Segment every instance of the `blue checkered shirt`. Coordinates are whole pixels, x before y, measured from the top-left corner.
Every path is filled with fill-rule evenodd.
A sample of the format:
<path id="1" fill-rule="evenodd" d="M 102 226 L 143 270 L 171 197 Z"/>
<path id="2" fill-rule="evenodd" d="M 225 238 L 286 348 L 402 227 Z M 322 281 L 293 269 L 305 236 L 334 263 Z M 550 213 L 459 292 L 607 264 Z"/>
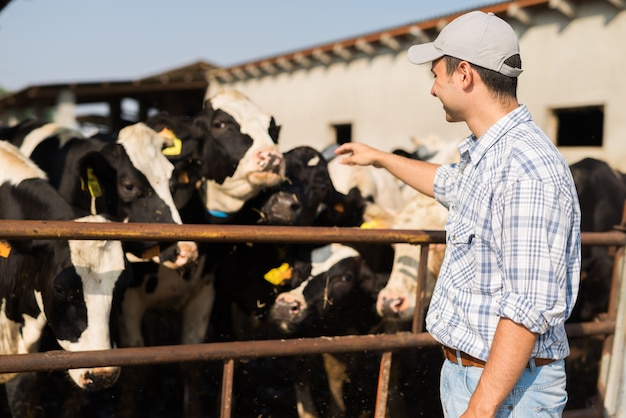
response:
<path id="1" fill-rule="evenodd" d="M 534 123 L 526 106 L 522 105 L 497 122 L 479 139 L 472 135 L 459 146 L 461 157 L 460 163 L 439 167 L 435 177 L 435 198 L 448 208 L 449 214 L 446 226 L 447 242 L 446 253 L 426 319 L 427 330 L 442 344 L 465 352 L 483 360 L 487 360 L 499 318 L 508 318 L 539 335 L 531 356 L 542 358 L 563 359 L 569 355 L 569 345 L 563 324 L 571 312 L 578 293 L 580 273 L 580 209 L 577 194 L 569 168 L 557 149 Z"/>

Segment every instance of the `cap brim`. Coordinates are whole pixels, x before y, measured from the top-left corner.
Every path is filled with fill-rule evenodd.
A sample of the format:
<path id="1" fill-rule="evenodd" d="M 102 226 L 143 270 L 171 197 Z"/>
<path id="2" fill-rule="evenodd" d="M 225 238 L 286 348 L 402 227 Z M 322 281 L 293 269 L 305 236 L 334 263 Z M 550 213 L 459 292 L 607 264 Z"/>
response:
<path id="1" fill-rule="evenodd" d="M 445 54 L 435 48 L 433 42 L 421 44 L 414 45 L 409 48 L 407 53 L 409 61 L 414 64 L 422 64 L 433 61 L 441 57 Z"/>

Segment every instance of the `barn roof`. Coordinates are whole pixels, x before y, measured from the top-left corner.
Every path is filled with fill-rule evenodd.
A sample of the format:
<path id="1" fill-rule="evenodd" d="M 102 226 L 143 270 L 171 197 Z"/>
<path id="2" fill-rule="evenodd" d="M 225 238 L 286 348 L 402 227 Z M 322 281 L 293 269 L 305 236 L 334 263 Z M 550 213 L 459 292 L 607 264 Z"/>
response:
<path id="1" fill-rule="evenodd" d="M 216 68 L 210 72 L 210 79 L 227 83 L 311 67 L 330 64 L 334 62 L 349 61 L 359 57 L 375 55 L 385 51 L 395 52 L 405 49 L 410 44 L 431 42 L 446 24 L 469 10 L 464 10 L 450 14 L 383 30 L 331 42 L 295 51 L 243 63 L 226 68 Z M 527 27 L 533 25 L 533 13 L 540 9 L 550 8 L 559 12 L 571 20 L 575 17 L 577 7 L 586 0 L 515 0 L 488 4 L 477 9 L 487 12 L 492 12 L 506 20 L 516 20 Z M 624 0 L 605 0 L 619 9 L 624 9 Z"/>
<path id="2" fill-rule="evenodd" d="M 62 90 L 69 89 L 74 95 L 77 104 L 117 101 L 122 98 L 129 97 L 143 103 L 147 102 L 157 104 L 163 100 L 163 96 L 171 93 L 182 94 L 186 92 L 201 92 L 201 100 L 208 86 L 207 72 L 217 67 L 211 64 L 203 61 L 199 61 L 188 65 L 139 79 L 124 81 L 72 82 L 53 84 L 46 84 L 30 86 L 0 99 L 0 113 L 13 109 L 34 106 L 41 107 L 54 106 Z"/>

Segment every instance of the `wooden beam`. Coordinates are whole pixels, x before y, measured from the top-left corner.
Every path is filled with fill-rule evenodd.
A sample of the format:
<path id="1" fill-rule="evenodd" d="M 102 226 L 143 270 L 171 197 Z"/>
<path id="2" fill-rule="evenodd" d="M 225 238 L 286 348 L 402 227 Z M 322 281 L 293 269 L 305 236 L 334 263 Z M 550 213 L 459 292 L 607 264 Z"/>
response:
<path id="1" fill-rule="evenodd" d="M 329 64 L 332 60 L 330 56 L 319 48 L 318 48 L 314 50 L 313 50 L 312 54 L 316 59 L 324 64 Z"/>
<path id="2" fill-rule="evenodd" d="M 310 66 L 311 64 L 311 62 L 309 58 L 303 54 L 301 53 L 296 53 L 293 58 L 296 62 L 298 62 L 301 66 L 306 67 Z"/>
<path id="3" fill-rule="evenodd" d="M 269 74 L 274 74 L 277 72 L 277 68 L 276 67 L 272 62 L 268 61 L 265 61 L 261 63 L 260 66 L 263 70 L 264 71 Z"/>
<path id="4" fill-rule="evenodd" d="M 625 7 L 624 0 L 607 0 L 608 2 L 619 10 L 623 10 Z"/>
<path id="5" fill-rule="evenodd" d="M 245 71 L 254 77 L 257 77 L 261 75 L 261 70 L 255 65 L 249 65 L 245 66 Z"/>
<path id="6" fill-rule="evenodd" d="M 575 15 L 575 11 L 576 9 L 574 5 L 568 0 L 549 0 L 549 7 L 558 11 L 568 18 L 573 19 Z"/>
<path id="7" fill-rule="evenodd" d="M 401 46 L 397 39 L 389 34 L 390 33 L 386 32 L 382 34 L 381 33 L 380 39 L 381 43 L 385 45 L 391 49 L 395 51 L 401 50 Z"/>
<path id="8" fill-rule="evenodd" d="M 421 43 L 427 43 L 431 41 L 431 39 L 426 32 L 423 31 L 419 26 L 415 25 L 414 25 L 410 27 L 408 31 L 411 36 Z"/>
<path id="9" fill-rule="evenodd" d="M 287 71 L 289 71 L 293 69 L 293 65 L 291 61 L 287 60 L 285 57 L 281 57 L 276 60 L 276 64 L 282 68 Z"/>
<path id="10" fill-rule="evenodd" d="M 361 38 L 356 41 L 355 47 L 365 53 L 370 55 L 374 53 L 375 52 L 375 48 L 368 42 Z"/>
<path id="11" fill-rule="evenodd" d="M 239 67 L 238 67 L 231 69 L 231 74 L 238 79 L 243 79 L 247 78 L 246 72 L 243 68 Z"/>
<path id="12" fill-rule="evenodd" d="M 352 54 L 349 50 L 339 43 L 334 45 L 332 49 L 335 54 L 344 59 L 347 60 L 351 58 Z"/>
<path id="13" fill-rule="evenodd" d="M 507 15 L 517 20 L 521 23 L 526 26 L 531 26 L 532 22 L 530 15 L 527 10 L 520 6 L 516 3 L 512 3 L 507 10 Z"/>

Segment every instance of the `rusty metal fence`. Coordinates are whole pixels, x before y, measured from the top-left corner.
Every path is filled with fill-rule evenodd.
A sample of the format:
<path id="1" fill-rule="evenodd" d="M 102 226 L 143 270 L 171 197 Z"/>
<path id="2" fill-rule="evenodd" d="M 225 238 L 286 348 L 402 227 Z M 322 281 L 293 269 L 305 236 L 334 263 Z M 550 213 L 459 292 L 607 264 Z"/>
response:
<path id="1" fill-rule="evenodd" d="M 133 241 L 147 240 L 162 241 L 184 240 L 229 243 L 365 243 L 409 243 L 422 246 L 418 274 L 417 299 L 411 332 L 385 334 L 260 341 L 226 342 L 188 345 L 133 348 L 117 348 L 112 350 L 79 352 L 53 351 L 29 354 L 0 356 L 0 373 L 16 372 L 64 370 L 76 368 L 108 366 L 127 366 L 204 361 L 223 361 L 220 412 L 220 418 L 231 418 L 232 409 L 234 368 L 236 361 L 255 358 L 344 352 L 377 351 L 382 353 L 374 418 L 383 418 L 385 414 L 393 350 L 436 345 L 434 339 L 421 329 L 423 308 L 420 295 L 425 286 L 428 256 L 428 245 L 445 243 L 445 233 L 441 231 L 342 228 L 336 227 L 290 227 L 227 225 L 177 225 L 167 224 L 81 223 L 58 221 L 14 221 L 0 220 L 0 239 L 26 240 L 31 239 L 99 239 Z M 622 334 L 615 338 L 616 326 L 622 332 L 621 322 L 617 316 L 620 290 L 624 285 L 622 266 L 626 234 L 618 228 L 611 232 L 582 234 L 582 245 L 599 245 L 614 248 L 615 260 L 608 312 L 597 321 L 567 324 L 566 328 L 569 338 L 594 337 L 603 339 L 603 350 L 597 387 L 597 400 L 591 408 L 567 411 L 564 416 L 568 418 L 589 417 L 601 417 L 606 410 L 619 409 L 619 394 L 622 389 L 621 374 L 612 367 L 616 362 L 621 366 Z M 614 346 L 619 349 L 613 359 Z"/>

